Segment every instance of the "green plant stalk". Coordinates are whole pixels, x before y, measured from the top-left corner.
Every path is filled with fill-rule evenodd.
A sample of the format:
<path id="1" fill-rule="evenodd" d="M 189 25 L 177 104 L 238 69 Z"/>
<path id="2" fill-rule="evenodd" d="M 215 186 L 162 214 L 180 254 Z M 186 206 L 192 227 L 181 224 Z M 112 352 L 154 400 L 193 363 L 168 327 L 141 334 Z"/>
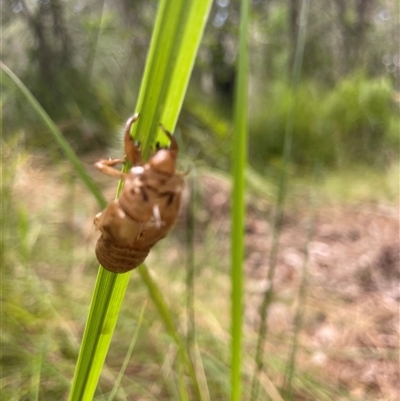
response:
<path id="1" fill-rule="evenodd" d="M 132 135 L 141 142 L 145 157 L 148 153 L 150 145 L 156 141 L 165 144 L 166 138 L 159 129 L 159 123 L 163 123 L 169 131 L 174 131 L 182 105 L 187 88 L 197 52 L 208 16 L 212 2 L 211 0 L 176 0 L 168 2 L 164 0 L 160 2 L 160 9 L 149 51 L 149 58 L 153 67 L 145 70 L 142 86 L 137 103 L 136 110 L 141 116 L 132 129 Z M 168 45 L 170 35 L 173 35 L 172 46 Z M 165 15 L 161 16 L 165 7 Z"/>
<path id="2" fill-rule="evenodd" d="M 181 21 L 184 16 L 186 8 L 183 0 L 174 0 L 168 8 L 168 2 L 164 0 L 159 3 L 159 9 L 151 42 L 148 59 L 136 108 L 141 116 L 138 121 L 133 127 L 132 132 L 132 136 L 138 139 L 141 143 L 144 158 L 147 158 L 151 143 L 154 142 L 156 131 L 161 122 L 171 131 L 175 130 L 172 126 L 166 121 L 161 120 L 162 111 L 167 101 L 167 96 L 172 77 L 173 62 L 175 61 L 180 45 L 180 38 L 183 34 L 182 30 L 184 25 Z M 176 41 L 169 40 L 174 37 Z M 164 137 L 162 143 L 166 143 Z M 188 1 L 188 7 L 191 5 Z"/>
<path id="3" fill-rule="evenodd" d="M 160 122 L 172 131 L 176 122 L 187 86 L 208 13 L 212 1 L 194 0 L 190 1 L 176 0 L 168 2 L 164 0 L 160 2 L 143 80 L 136 109 L 140 114 L 139 120 L 133 127 L 131 134 L 141 141 L 144 154 L 148 153 L 151 144 L 154 139 Z M 78 360 L 73 384 L 69 401 L 92 399 L 108 349 L 121 305 L 128 283 L 130 274 L 116 275 L 100 268 Z M 202 399 L 200 390 L 193 367 L 184 347 L 162 294 L 149 275 L 145 266 L 141 266 L 138 270 L 171 336 L 178 345 L 181 358 L 189 372 L 198 399 Z M 159 119 L 168 107 L 170 120 Z M 122 186 L 122 182 L 118 184 L 117 197 Z M 176 87 L 180 88 L 180 93 L 176 93 Z M 174 88 L 172 97 L 169 91 Z M 181 18 L 187 16 L 186 20 Z"/>
<path id="4" fill-rule="evenodd" d="M 249 0 L 242 0 L 241 5 L 239 40 L 239 50 L 237 68 L 238 81 L 235 90 L 234 123 L 232 159 L 232 175 L 233 181 L 231 219 L 232 223 L 231 236 L 231 283 L 232 287 L 231 300 L 231 354 L 231 401 L 240 401 L 242 384 L 241 376 L 242 362 L 242 334 L 243 312 L 243 274 L 244 240 L 245 198 L 245 178 L 247 147 L 248 115 L 248 52 L 247 48 L 248 34 Z"/>
<path id="5" fill-rule="evenodd" d="M 92 400 L 113 333 L 120 308 L 129 280 L 130 274 L 121 274 L 117 275 L 102 268 L 99 270 L 94 292 L 77 363 L 73 382 L 69 398 L 70 401 L 75 400 Z"/>
<path id="6" fill-rule="evenodd" d="M 25 96 L 33 108 L 42 119 L 49 129 L 54 138 L 66 156 L 68 160 L 72 165 L 76 173 L 96 199 L 100 207 L 104 208 L 107 203 L 101 192 L 91 178 L 87 174 L 82 164 L 71 147 L 55 124 L 43 108 L 24 84 L 5 64 L 0 61 L 0 67 L 9 77 L 12 80 Z"/>
<path id="7" fill-rule="evenodd" d="M 186 388 L 184 373 L 184 371 L 182 367 L 182 364 L 180 364 L 179 367 L 178 376 L 179 392 L 180 396 L 180 400 L 185 401 L 189 401 L 188 394 Z"/>
<path id="8" fill-rule="evenodd" d="M 291 151 L 297 102 L 297 94 L 300 81 L 306 36 L 309 7 L 309 0 L 303 0 L 301 9 L 300 24 L 293 69 L 292 81 L 293 95 L 291 101 L 291 107 L 289 111 L 285 132 L 282 169 L 280 176 L 280 182 L 278 190 L 277 204 L 277 208 L 274 219 L 272 243 L 269 262 L 268 276 L 267 277 L 268 287 L 264 294 L 264 296 L 260 311 L 261 318 L 255 357 L 255 370 L 253 376 L 250 401 L 258 400 L 259 384 L 258 376 L 264 367 L 263 354 L 263 348 L 268 329 L 267 325 L 268 309 L 272 299 L 274 275 L 279 249 L 279 240 L 281 229 L 284 206 L 287 191 L 288 169 L 291 157 Z"/>

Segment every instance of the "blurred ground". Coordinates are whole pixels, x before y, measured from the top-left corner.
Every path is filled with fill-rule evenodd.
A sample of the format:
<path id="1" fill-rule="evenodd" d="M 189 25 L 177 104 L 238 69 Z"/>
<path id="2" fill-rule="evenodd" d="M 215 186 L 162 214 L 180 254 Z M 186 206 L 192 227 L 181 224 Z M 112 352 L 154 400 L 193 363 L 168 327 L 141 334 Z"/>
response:
<path id="1" fill-rule="evenodd" d="M 299 350 L 297 356 L 297 371 L 311 376 L 315 380 L 349 392 L 357 399 L 394 401 L 399 399 L 399 315 L 400 311 L 399 212 L 396 203 L 363 202 L 329 203 L 317 200 L 312 239 L 306 244 L 311 213 L 310 204 L 304 196 L 299 202 L 289 201 L 285 211 L 274 285 L 275 291 L 268 318 L 269 328 L 266 349 L 286 360 L 292 339 L 294 317 L 298 304 L 297 296 L 304 266 L 304 257 L 308 248 L 308 282 L 303 321 L 299 336 Z M 52 238 L 53 255 L 46 248 L 48 241 L 41 244 L 40 236 L 32 252 L 31 263 L 38 259 L 35 269 L 43 279 L 62 282 L 66 277 L 77 276 L 81 283 L 90 281 L 86 266 L 93 272 L 94 254 L 92 250 L 98 235 L 93 229 L 92 217 L 99 209 L 80 184 L 46 167 L 28 161 L 16 169 L 13 188 L 13 198 L 29 210 L 31 227 L 28 239 L 34 234 L 34 219 L 41 219 L 37 229 Z M 230 218 L 229 212 L 230 192 L 228 181 L 216 175 L 198 176 L 195 184 L 200 193 L 196 198 L 195 220 L 196 260 L 203 264 L 214 257 L 205 250 L 208 232 L 218 252 L 218 259 L 212 262 L 218 268 L 212 271 L 217 292 L 212 296 L 212 288 L 203 289 L 207 295 L 202 302 L 213 313 L 213 304 L 225 289 L 220 278 L 228 275 Z M 259 324 L 258 308 L 265 290 L 272 236 L 273 204 L 263 199 L 249 198 L 246 226 L 246 283 L 245 336 L 254 340 Z M 173 240 L 182 249 L 170 249 L 170 253 L 182 263 L 182 257 L 185 253 L 185 217 L 187 213 L 187 194 L 185 194 L 181 215 L 173 234 L 179 241 Z M 65 258 L 57 262 L 61 242 L 73 234 L 75 245 L 71 270 L 67 269 Z M 107 199 L 113 199 L 117 182 L 111 179 L 109 189 L 104 190 Z M 269 372 L 276 387 L 281 387 L 282 374 Z M 52 258 L 52 263 L 42 261 L 48 252 Z M 161 244 L 151 252 L 155 255 L 163 249 Z M 195 285 L 206 286 L 203 276 Z M 60 263 L 60 269 L 54 270 L 55 263 Z M 253 358 L 253 352 L 249 351 L 249 359 Z M 196 294 L 201 297 L 202 288 Z"/>
<path id="2" fill-rule="evenodd" d="M 333 386 L 344 388 L 354 395 L 378 400 L 398 400 L 400 396 L 399 350 L 400 274 L 399 210 L 394 206 L 366 202 L 317 206 L 312 238 L 307 247 L 309 255 L 307 266 L 308 283 L 303 327 L 300 333 L 300 351 L 297 358 L 301 370 L 307 370 L 328 380 Z M 285 213 L 280 243 L 280 248 L 274 281 L 275 297 L 269 312 L 269 329 L 273 339 L 269 340 L 276 351 L 276 339 L 289 337 L 293 328 L 292 324 L 297 304 L 296 299 L 301 279 L 310 217 L 310 206 L 302 205 L 294 210 L 288 207 Z M 250 206 L 246 227 L 246 271 L 248 291 L 246 305 L 246 321 L 248 326 L 256 329 L 259 323 L 258 308 L 266 286 L 272 231 L 272 212 L 267 220 L 261 218 Z M 229 188 L 221 184 L 220 180 L 208 176 L 204 186 L 204 202 L 213 223 L 229 230 L 228 222 Z M 289 352 L 282 347 L 283 355 Z"/>

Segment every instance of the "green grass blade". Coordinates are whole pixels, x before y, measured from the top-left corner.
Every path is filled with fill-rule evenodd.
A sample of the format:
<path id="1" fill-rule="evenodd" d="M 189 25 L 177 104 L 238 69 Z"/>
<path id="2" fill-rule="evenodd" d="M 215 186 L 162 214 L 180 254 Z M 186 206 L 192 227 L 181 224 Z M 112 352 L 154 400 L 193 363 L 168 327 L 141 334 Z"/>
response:
<path id="1" fill-rule="evenodd" d="M 259 387 L 259 382 L 258 377 L 264 366 L 263 355 L 263 348 L 268 329 L 267 325 L 268 309 L 272 299 L 274 275 L 279 249 L 279 240 L 283 215 L 284 202 L 286 197 L 288 176 L 288 170 L 291 157 L 291 151 L 295 117 L 296 113 L 298 87 L 300 82 L 303 57 L 306 37 L 309 6 L 309 0 L 303 0 L 301 9 L 300 24 L 293 69 L 292 82 L 292 94 L 291 105 L 286 124 L 283 155 L 282 166 L 278 191 L 277 204 L 274 220 L 272 244 L 270 254 L 267 280 L 269 285 L 264 295 L 260 311 L 261 319 L 256 349 L 255 362 L 256 364 L 253 376 L 250 401 L 254 401 L 258 399 Z"/>
<path id="2" fill-rule="evenodd" d="M 231 334 L 232 338 L 231 349 L 231 401 L 241 401 L 242 334 L 243 308 L 243 273 L 244 239 L 245 197 L 245 179 L 247 144 L 248 104 L 248 53 L 247 49 L 249 6 L 249 0 L 241 0 L 241 14 L 238 62 L 237 66 L 238 78 L 235 96 L 234 123 L 232 160 L 232 174 L 233 182 L 231 219 L 232 223 L 231 236 L 231 283 L 232 287 L 231 312 Z"/>
<path id="3" fill-rule="evenodd" d="M 187 349 L 189 353 L 193 345 L 195 337 L 195 311 L 194 307 L 195 301 L 195 204 L 196 190 L 194 174 L 193 171 L 187 181 L 187 185 L 189 186 L 189 197 L 186 216 L 186 249 L 187 253 L 186 266 L 186 297 L 187 327 Z"/>
<path id="4" fill-rule="evenodd" d="M 39 400 L 40 390 L 40 385 L 41 373 L 43 365 L 43 357 L 45 350 L 45 343 L 43 343 L 40 349 L 38 354 L 35 358 L 32 368 L 32 377 L 31 392 L 30 399 L 33 401 L 37 401 Z"/>
<path id="5" fill-rule="evenodd" d="M 140 329 L 143 321 L 144 312 L 146 307 L 146 302 L 142 307 L 137 324 L 137 326 L 134 333 L 126 355 L 124 359 L 123 364 L 119 373 L 116 380 L 112 390 L 107 400 L 108 401 L 112 401 L 117 393 L 118 389 L 127 367 L 130 359 L 139 334 Z"/>
<path id="6" fill-rule="evenodd" d="M 56 141 L 57 142 L 69 161 L 72 165 L 76 173 L 96 199 L 101 207 L 106 206 L 106 201 L 98 188 L 91 178 L 87 174 L 82 164 L 71 147 L 55 124 L 43 108 L 24 84 L 7 66 L 0 61 L 0 67 L 18 87 L 36 112 L 41 117 Z"/>
<path id="7" fill-rule="evenodd" d="M 92 400 L 113 333 L 120 308 L 129 280 L 130 274 L 121 274 L 117 275 L 101 268 L 99 271 L 93 296 L 91 306 L 84 333 L 73 382 L 69 398 L 70 401 L 81 401 Z"/>
<path id="8" fill-rule="evenodd" d="M 174 340 L 179 346 L 181 340 L 171 315 L 167 304 L 156 284 L 153 280 L 147 268 L 143 265 L 138 267 L 138 271 L 143 281 L 146 285 L 148 289 L 150 296 L 157 307 L 161 318 L 166 328 L 168 333 Z"/>
<path id="9" fill-rule="evenodd" d="M 143 80 L 136 109 L 142 115 L 133 127 L 132 135 L 141 141 L 144 154 L 148 153 L 149 147 L 154 140 L 160 121 L 172 132 L 178 117 L 208 13 L 212 1 L 197 0 L 187 1 L 181 0 L 169 1 L 164 0 L 160 2 Z M 85 331 L 69 400 L 90 400 L 93 396 L 109 346 L 130 274 L 116 275 L 100 268 Z M 149 290 L 151 296 L 169 333 L 178 345 L 182 361 L 186 367 L 193 382 L 198 399 L 202 399 L 193 367 L 184 347 L 164 298 L 156 285 L 151 279 L 145 266 L 141 266 L 138 270 Z M 193 17 L 196 11 L 202 13 L 201 18 L 197 15 Z M 161 118 L 167 110 L 168 119 Z M 121 187 L 121 182 L 118 187 L 117 194 Z M 179 65 L 178 60 L 183 61 Z"/>
<path id="10" fill-rule="evenodd" d="M 182 33 L 181 45 L 176 55 L 175 64 L 180 67 L 173 69 L 171 82 L 169 88 L 167 101 L 164 108 L 162 116 L 162 121 L 171 126 L 175 127 L 179 115 L 176 111 L 181 109 L 188 84 L 189 83 L 190 73 L 192 71 L 196 55 L 208 16 L 212 2 L 211 0 L 195 0 L 191 2 L 191 7 L 187 11 L 185 29 Z M 190 3 L 186 0 L 186 4 Z"/>
<path id="11" fill-rule="evenodd" d="M 150 47 L 148 59 L 148 67 L 145 72 L 136 108 L 137 112 L 142 115 L 133 128 L 132 135 L 141 141 L 145 156 L 150 146 L 155 140 L 158 127 L 161 122 L 170 130 L 174 130 L 183 101 L 197 52 L 211 5 L 211 0 L 176 0 L 168 2 L 164 0 L 160 2 L 160 11 L 157 17 L 156 25 Z M 157 140 L 165 144 L 166 140 L 165 136 L 158 131 L 160 135 Z"/>
<path id="12" fill-rule="evenodd" d="M 313 187 L 310 198 L 310 216 L 307 231 L 307 235 L 304 250 L 304 257 L 302 269 L 301 280 L 298 295 L 297 308 L 294 319 L 294 327 L 292 343 L 285 372 L 284 382 L 282 387 L 289 401 L 293 399 L 293 391 L 292 382 L 294 377 L 296 358 L 298 346 L 298 339 L 302 324 L 305 309 L 306 301 L 307 285 L 309 254 L 310 243 L 312 240 L 314 233 L 316 213 L 316 196 L 315 191 L 317 170 L 316 166 L 314 173 Z"/>
<path id="13" fill-rule="evenodd" d="M 157 308 L 160 316 L 169 335 L 173 338 L 179 349 L 179 354 L 182 361 L 186 367 L 195 388 L 195 391 L 199 400 L 203 399 L 202 393 L 197 380 L 194 368 L 184 343 L 174 323 L 172 316 L 166 303 L 157 285 L 152 278 L 147 269 L 143 264 L 138 269 L 140 275 L 148 290 L 153 302 Z"/>

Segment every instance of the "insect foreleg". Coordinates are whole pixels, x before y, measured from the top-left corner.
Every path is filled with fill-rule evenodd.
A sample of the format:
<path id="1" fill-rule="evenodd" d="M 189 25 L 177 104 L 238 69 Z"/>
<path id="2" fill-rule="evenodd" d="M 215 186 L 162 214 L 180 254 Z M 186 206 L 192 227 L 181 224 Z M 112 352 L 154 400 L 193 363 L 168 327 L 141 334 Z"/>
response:
<path id="1" fill-rule="evenodd" d="M 160 124 L 160 126 L 163 131 L 169 139 L 171 143 L 170 148 L 172 150 L 178 150 L 178 146 L 175 138 L 164 126 L 163 124 Z"/>
<path id="2" fill-rule="evenodd" d="M 95 163 L 95 167 L 100 171 L 105 174 L 119 179 L 124 179 L 126 174 L 112 167 L 113 165 L 124 163 L 124 159 L 111 159 L 107 160 L 100 160 L 99 162 Z"/>
<path id="3" fill-rule="evenodd" d="M 139 118 L 139 114 L 136 114 L 127 121 L 126 126 L 124 140 L 126 156 L 130 163 L 134 166 L 141 164 L 142 160 L 141 159 L 141 154 L 139 146 L 136 146 L 133 139 L 130 134 L 131 128 L 133 123 Z"/>

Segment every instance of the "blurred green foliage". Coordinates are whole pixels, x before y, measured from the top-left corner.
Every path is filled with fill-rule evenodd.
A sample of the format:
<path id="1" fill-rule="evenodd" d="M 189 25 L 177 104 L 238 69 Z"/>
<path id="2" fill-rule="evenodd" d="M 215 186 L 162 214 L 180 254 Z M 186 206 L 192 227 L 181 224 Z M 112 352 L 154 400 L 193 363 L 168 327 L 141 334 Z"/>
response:
<path id="1" fill-rule="evenodd" d="M 74 148 L 80 152 L 106 148 L 113 144 L 112 138 L 120 124 L 132 113 L 147 51 L 155 8 L 149 2 L 120 0 L 114 3 L 65 1 L 54 0 L 50 2 L 28 3 L 20 1 L 6 3 L 2 12 L 3 38 L 2 59 L 24 82 L 55 121 Z M 372 163 L 381 166 L 398 157 L 399 104 L 397 92 L 400 86 L 399 53 L 394 39 L 400 30 L 396 17 L 400 7 L 392 2 L 380 0 L 344 3 L 336 0 L 319 7 L 310 8 L 301 84 L 299 88 L 294 136 L 293 160 L 298 167 L 310 167 L 316 158 L 328 166 L 345 166 L 355 162 Z M 250 83 L 251 120 L 250 143 L 250 163 L 261 173 L 280 164 L 284 130 L 292 96 L 289 80 L 291 74 L 298 28 L 299 2 L 258 1 L 253 4 L 249 46 L 251 60 Z M 208 151 L 212 156 L 211 163 L 228 170 L 230 145 L 221 130 L 230 135 L 232 98 L 235 75 L 234 65 L 236 57 L 239 1 L 217 1 L 214 5 L 189 89 L 190 100 L 184 107 L 197 121 L 184 115 L 181 126 L 191 155 L 201 155 Z M 23 127 L 26 146 L 51 150 L 54 145 L 48 141 L 48 134 L 23 98 L 7 80 L 3 80 L 3 118 L 6 136 L 11 136 Z"/>
<path id="2" fill-rule="evenodd" d="M 273 166 L 279 162 L 283 149 L 285 127 L 293 96 L 297 96 L 297 102 L 293 141 L 292 160 L 299 166 L 311 166 L 314 161 L 318 161 L 327 166 L 345 167 L 357 162 L 374 164 L 378 167 L 386 164 L 398 155 L 400 118 L 393 100 L 393 88 L 389 77 L 368 78 L 363 74 L 357 72 L 341 81 L 333 89 L 326 89 L 312 81 L 304 81 L 295 94 L 287 83 L 281 82 L 272 83 L 265 96 L 259 100 L 252 110 L 253 114 L 251 121 L 250 152 L 253 157 L 252 162 L 261 170 L 269 164 Z"/>

